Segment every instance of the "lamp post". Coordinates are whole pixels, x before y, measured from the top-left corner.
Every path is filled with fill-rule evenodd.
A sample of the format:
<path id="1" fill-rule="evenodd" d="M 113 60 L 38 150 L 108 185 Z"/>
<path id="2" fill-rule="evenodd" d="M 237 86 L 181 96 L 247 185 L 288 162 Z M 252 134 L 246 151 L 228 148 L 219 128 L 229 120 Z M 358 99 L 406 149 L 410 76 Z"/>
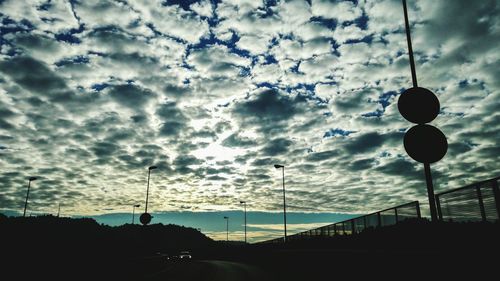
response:
<path id="1" fill-rule="evenodd" d="M 150 166 L 148 169 L 148 175 L 147 188 L 146 197 L 145 208 L 145 212 L 140 216 L 140 220 L 143 225 L 148 225 L 151 220 L 151 215 L 147 212 L 148 202 L 149 188 L 150 176 L 151 170 L 155 169 L 158 167 L 156 166 Z"/>
<path id="2" fill-rule="evenodd" d="M 229 217 L 225 216 L 224 217 L 225 221 L 226 219 L 226 241 L 228 241 L 228 229 L 229 221 Z"/>
<path id="3" fill-rule="evenodd" d="M 276 164 L 273 166 L 277 169 L 282 169 L 282 174 L 283 192 L 283 200 L 284 218 L 284 241 L 286 244 L 287 239 L 287 235 L 286 216 L 286 205 L 285 186 L 285 176 L 284 172 L 285 166 L 283 165 Z"/>
<path id="4" fill-rule="evenodd" d="M 37 178 L 35 177 L 30 177 L 29 180 L 27 192 L 25 203 L 23 215 L 23 217 L 25 217 L 27 208 L 29 195 L 30 191 L 30 187 L 31 181 L 37 180 Z"/>
<path id="5" fill-rule="evenodd" d="M 246 205 L 246 201 L 239 201 L 241 202 L 239 203 L 244 205 L 244 231 L 245 239 L 245 243 L 247 243 L 247 222 Z"/>
<path id="6" fill-rule="evenodd" d="M 134 204 L 133 207 L 132 222 L 132 224 L 134 224 L 135 218 L 135 209 L 137 206 L 137 208 L 141 206 L 138 204 Z"/>

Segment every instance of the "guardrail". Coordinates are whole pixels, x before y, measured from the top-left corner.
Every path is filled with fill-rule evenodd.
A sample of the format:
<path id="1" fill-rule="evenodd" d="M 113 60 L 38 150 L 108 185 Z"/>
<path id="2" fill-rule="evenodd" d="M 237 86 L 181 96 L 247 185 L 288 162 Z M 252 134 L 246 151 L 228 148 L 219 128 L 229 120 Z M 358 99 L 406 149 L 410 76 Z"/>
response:
<path id="1" fill-rule="evenodd" d="M 313 237 L 329 237 L 337 235 L 348 235 L 358 233 L 367 228 L 387 226 L 392 225 L 410 218 L 421 218 L 419 201 L 414 201 L 409 203 L 408 203 L 369 214 L 317 228 L 298 233 L 293 235 L 287 236 L 287 241 L 301 240 Z M 281 237 L 261 242 L 259 242 L 265 244 L 272 243 L 283 243 L 285 238 Z"/>
<path id="2" fill-rule="evenodd" d="M 461 222 L 470 221 L 488 221 L 492 222 L 499 221 L 500 217 L 500 193 L 499 188 L 500 176 L 494 178 L 444 192 L 436 194 L 436 201 L 439 219 L 443 221 L 457 221 Z"/>

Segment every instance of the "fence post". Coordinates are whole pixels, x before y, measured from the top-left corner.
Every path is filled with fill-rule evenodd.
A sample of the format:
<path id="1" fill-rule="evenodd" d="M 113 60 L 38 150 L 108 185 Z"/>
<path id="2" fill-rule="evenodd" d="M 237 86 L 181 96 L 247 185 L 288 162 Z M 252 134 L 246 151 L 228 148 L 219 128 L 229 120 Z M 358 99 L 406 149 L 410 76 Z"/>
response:
<path id="1" fill-rule="evenodd" d="M 420 207 L 419 201 L 416 201 L 416 208 L 417 216 L 420 220 L 421 216 Z"/>
<path id="2" fill-rule="evenodd" d="M 439 220 L 442 221 L 443 219 L 442 211 L 441 206 L 440 198 L 439 194 L 435 196 L 436 200 L 437 209 Z"/>
<path id="3" fill-rule="evenodd" d="M 480 189 L 480 185 L 477 185 L 476 187 L 476 191 L 479 205 L 480 209 L 480 210 L 482 221 L 486 221 L 486 217 L 484 205 L 482 197 L 482 194 Z"/>
<path id="4" fill-rule="evenodd" d="M 380 212 L 377 212 L 377 221 L 378 227 L 381 227 L 382 225 L 381 217 Z"/>
<path id="5" fill-rule="evenodd" d="M 396 224 L 399 222 L 398 217 L 398 215 L 397 208 L 394 209 L 395 213 L 395 216 Z"/>
<path id="6" fill-rule="evenodd" d="M 355 223 L 354 219 L 351 219 L 351 234 L 354 234 L 355 232 Z"/>
<path id="7" fill-rule="evenodd" d="M 493 179 L 492 182 L 492 187 L 494 195 L 496 208 L 497 212 L 497 220 L 499 220 L 500 222 L 500 193 L 498 183 L 498 179 Z"/>

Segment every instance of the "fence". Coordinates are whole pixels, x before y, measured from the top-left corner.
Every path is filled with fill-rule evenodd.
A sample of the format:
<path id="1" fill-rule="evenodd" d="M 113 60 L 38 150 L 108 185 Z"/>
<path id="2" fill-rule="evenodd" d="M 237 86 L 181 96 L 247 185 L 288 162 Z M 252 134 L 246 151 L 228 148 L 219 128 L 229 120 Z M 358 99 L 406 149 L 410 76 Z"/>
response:
<path id="1" fill-rule="evenodd" d="M 442 221 L 455 221 L 459 222 L 474 221 L 489 221 L 491 222 L 500 221 L 500 177 L 496 177 L 488 180 L 479 182 L 466 186 L 440 193 L 435 195 L 436 202 L 439 219 Z M 420 218 L 420 208 L 418 200 L 409 203 L 355 218 L 288 236 L 286 240 L 301 240 L 313 237 L 328 237 L 338 235 L 348 235 L 358 233 L 367 228 L 393 225 L 404 220 L 411 218 Z M 259 243 L 281 243 L 285 240 L 282 237 L 261 242 Z"/>
<path id="2" fill-rule="evenodd" d="M 379 227 L 393 225 L 404 220 L 411 218 L 420 218 L 420 207 L 418 201 L 412 202 L 394 207 L 366 215 L 328 225 L 298 233 L 287 237 L 289 241 L 306 239 L 312 237 L 329 237 L 337 235 L 349 235 L 355 233 L 359 233 L 367 228 L 374 227 Z M 285 240 L 282 237 L 261 242 L 259 243 L 281 243 Z"/>
<path id="3" fill-rule="evenodd" d="M 500 197 L 499 186 L 500 176 L 489 180 L 476 183 L 463 187 L 436 194 L 436 201 L 439 219 L 445 221 L 457 221 L 461 222 L 470 221 L 488 221 L 492 222 L 500 220 Z"/>

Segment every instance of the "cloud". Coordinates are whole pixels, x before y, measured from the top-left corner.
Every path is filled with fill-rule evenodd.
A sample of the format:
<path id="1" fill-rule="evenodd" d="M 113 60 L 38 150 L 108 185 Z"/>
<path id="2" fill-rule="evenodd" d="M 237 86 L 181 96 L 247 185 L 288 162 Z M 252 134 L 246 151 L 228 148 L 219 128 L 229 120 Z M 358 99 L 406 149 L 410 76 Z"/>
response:
<path id="1" fill-rule="evenodd" d="M 161 121 L 163 122 L 159 131 L 161 136 L 176 136 L 180 134 L 187 126 L 186 124 L 187 120 L 183 113 L 177 106 L 175 102 L 167 102 L 160 105 L 156 112 L 157 116 L 160 117 Z"/>
<path id="2" fill-rule="evenodd" d="M 253 146 L 257 144 L 257 142 L 251 139 L 246 137 L 242 137 L 235 133 L 236 134 L 232 134 L 222 141 L 222 145 L 230 147 L 249 147 Z"/>
<path id="3" fill-rule="evenodd" d="M 281 176 L 272 166 L 277 163 L 285 165 L 291 210 L 310 212 L 339 211 L 353 213 L 369 212 L 414 200 L 426 201 L 422 166 L 408 157 L 402 144 L 404 133 L 411 125 L 398 113 L 397 102 L 400 94 L 411 85 L 401 2 L 390 0 L 364 1 L 194 1 L 172 3 L 168 1 L 0 1 L 0 148 L 1 182 L 0 203 L 5 209 L 18 210 L 27 176 L 40 175 L 38 196 L 33 211 L 47 212 L 60 200 L 66 201 L 65 212 L 73 214 L 97 214 L 109 209 L 127 212 L 134 199 L 143 197 L 148 165 L 158 165 L 152 176 L 152 210 L 175 210 L 193 206 L 199 210 L 240 208 L 235 199 L 246 198 L 256 210 L 280 210 Z M 492 177 L 500 171 L 497 161 L 499 132 L 499 10 L 496 1 L 422 1 L 408 3 L 419 85 L 436 93 L 441 103 L 441 113 L 432 123 L 448 137 L 449 151 L 443 160 L 433 165 L 437 192 Z"/>
<path id="4" fill-rule="evenodd" d="M 321 161 L 330 159 L 341 155 L 341 153 L 337 150 L 327 150 L 329 151 L 325 151 L 312 153 L 307 156 L 307 160 L 313 162 L 319 162 Z"/>
<path id="5" fill-rule="evenodd" d="M 30 57 L 17 57 L 10 60 L 1 62 L 0 65 L 0 70 L 7 75 L 19 85 L 28 90 L 47 96 L 52 96 L 61 91 L 66 90 L 66 85 L 63 79 L 54 74 L 48 66 L 37 60 Z"/>
<path id="6" fill-rule="evenodd" d="M 209 32 L 209 27 L 207 22 L 191 11 L 187 11 L 176 5 L 163 5 L 159 2 L 155 2 L 142 0 L 140 1 L 135 1 L 128 3 L 132 8 L 140 13 L 142 21 L 150 24 L 161 33 L 171 36 L 190 43 L 196 43 Z"/>
<path id="7" fill-rule="evenodd" d="M 296 61 L 312 58 L 313 57 L 319 55 L 331 53 L 333 50 L 333 46 L 328 38 L 316 38 L 311 40 L 304 42 L 297 41 L 289 39 L 280 40 L 278 45 L 277 45 L 271 50 L 271 54 L 273 54 L 277 59 L 281 60 L 288 59 Z"/>
<path id="8" fill-rule="evenodd" d="M 204 49 L 194 50 L 186 60 L 202 74 L 207 77 L 222 76 L 234 76 L 238 74 L 242 67 L 249 66 L 250 60 L 230 52 L 226 46 L 219 45 L 215 45 Z"/>
<path id="9" fill-rule="evenodd" d="M 338 20 L 340 22 L 348 21 L 352 21 L 361 16 L 362 10 L 352 2 L 348 1 L 340 1 L 318 0 L 312 0 L 312 13 L 316 16 L 325 18 Z"/>
<path id="10" fill-rule="evenodd" d="M 384 141 L 384 138 L 376 132 L 371 132 L 354 137 L 351 141 L 347 142 L 344 148 L 349 154 L 364 153 L 372 151 L 376 149 L 382 145 Z"/>
<path id="11" fill-rule="evenodd" d="M 142 88 L 132 84 L 125 85 L 118 85 L 111 87 L 109 91 L 108 90 L 108 95 L 118 103 L 125 106 L 132 108 L 143 107 L 150 99 L 154 97 L 154 93 L 147 89 Z"/>
<path id="12" fill-rule="evenodd" d="M 242 35 L 239 39 L 236 44 L 239 49 L 246 50 L 250 52 L 251 54 L 256 55 L 265 53 L 268 51 L 270 42 L 270 38 L 266 37 L 262 37 L 255 35 Z"/>
<path id="13" fill-rule="evenodd" d="M 251 122 L 265 125 L 269 122 L 278 122 L 285 121 L 290 118 L 295 114 L 300 112 L 301 108 L 294 103 L 294 101 L 301 102 L 300 98 L 296 96 L 295 100 L 281 92 L 274 89 L 263 89 L 258 91 L 252 96 L 241 101 L 235 105 L 233 110 L 236 115 L 240 117 L 243 122 Z"/>
<path id="14" fill-rule="evenodd" d="M 110 156 L 116 153 L 116 152 L 119 148 L 116 144 L 109 142 L 99 142 L 97 143 L 96 143 L 92 150 L 93 150 L 94 154 L 99 158 L 105 158 Z"/>
<path id="15" fill-rule="evenodd" d="M 194 11 L 201 16 L 207 17 L 209 18 L 213 16 L 212 5 L 210 2 L 211 1 L 200 1 L 202 2 L 197 2 L 190 5 L 190 8 Z"/>
<path id="16" fill-rule="evenodd" d="M 288 152 L 288 147 L 292 146 L 292 141 L 289 140 L 284 138 L 278 138 L 271 140 L 263 149 L 263 153 L 268 156 L 274 156 L 279 154 L 283 154 L 287 152 Z"/>

